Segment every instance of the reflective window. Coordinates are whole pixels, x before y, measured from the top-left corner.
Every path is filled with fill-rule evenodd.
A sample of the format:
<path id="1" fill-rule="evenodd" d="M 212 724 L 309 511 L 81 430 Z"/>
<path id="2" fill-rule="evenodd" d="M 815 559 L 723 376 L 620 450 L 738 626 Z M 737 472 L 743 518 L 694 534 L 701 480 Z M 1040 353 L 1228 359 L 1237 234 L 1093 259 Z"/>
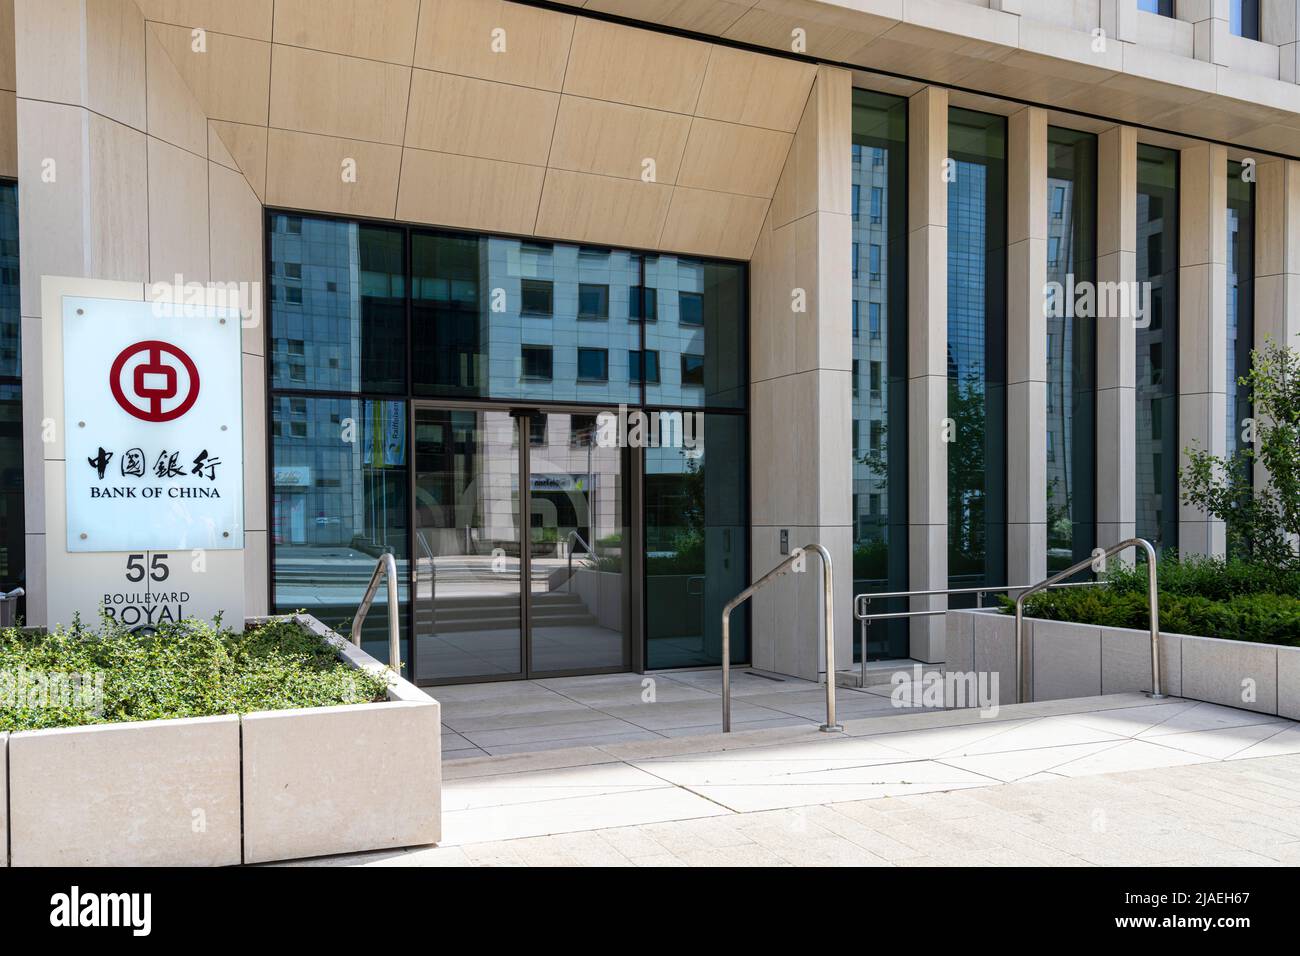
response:
<path id="1" fill-rule="evenodd" d="M 24 537 L 21 332 L 19 289 L 18 204 L 17 183 L 0 181 L 0 592 L 25 585 L 25 541 Z"/>
<path id="2" fill-rule="evenodd" d="M 1136 534 L 1153 542 L 1159 549 L 1178 546 L 1178 470 L 1180 455 L 1178 440 L 1178 178 L 1179 152 L 1139 143 L 1137 159 L 1137 277 L 1147 314 L 1136 330 Z"/>
<path id="3" fill-rule="evenodd" d="M 745 404 L 745 271 L 742 265 L 675 256 L 645 256 L 635 252 L 416 230 L 412 234 L 412 357 L 415 394 L 429 397 L 513 399 L 611 404 L 654 404 L 738 408 Z M 606 351 L 609 361 L 605 376 L 593 376 L 579 369 L 579 352 Z M 702 357 L 702 366 L 691 365 L 693 381 L 680 379 L 681 354 Z M 550 349 L 551 372 L 538 375 L 533 349 Z M 638 355 L 649 353 L 643 391 Z"/>
<path id="4" fill-rule="evenodd" d="M 340 392 L 404 393 L 406 389 L 406 337 L 403 232 L 399 229 L 275 213 L 270 218 L 270 290 L 271 370 L 273 387 Z"/>
<path id="5" fill-rule="evenodd" d="M 682 418 L 697 424 L 690 425 L 694 448 L 684 441 L 677 447 L 646 448 L 644 481 L 645 539 L 646 666 L 651 669 L 715 665 L 721 662 L 721 613 L 725 603 L 746 587 L 748 571 L 748 497 L 746 417 L 737 415 L 684 412 Z M 731 659 L 734 664 L 749 660 L 748 635 L 744 613 L 736 612 L 731 620 Z"/>
<path id="6" fill-rule="evenodd" d="M 1229 0 L 1229 22 L 1230 32 L 1234 35 L 1248 39 L 1260 40 L 1260 0 Z"/>
<path id="7" fill-rule="evenodd" d="M 954 429 L 948 449 L 949 580 L 952 587 L 1006 584 L 1006 120 L 1002 116 L 949 108 L 949 155 L 953 162 L 948 189 L 948 321 L 947 354 L 949 386 L 947 408 Z"/>
<path id="8" fill-rule="evenodd" d="M 1241 446 L 1243 432 L 1253 412 L 1249 387 L 1240 382 L 1250 371 L 1255 334 L 1254 303 L 1255 213 L 1255 184 L 1245 178 L 1245 169 L 1240 162 L 1229 162 L 1227 174 L 1228 303 L 1227 316 L 1228 346 L 1226 355 L 1228 400 L 1226 436 L 1226 453 L 1232 457 Z M 1230 539 L 1227 543 L 1230 554 L 1239 544 Z"/>
<path id="9" fill-rule="evenodd" d="M 578 375 L 579 379 L 595 381 L 604 381 L 608 379 L 608 350 L 602 349 L 580 348 L 578 352 Z"/>
<path id="10" fill-rule="evenodd" d="M 275 610 L 284 613 L 302 608 L 345 635 L 380 555 L 388 550 L 397 557 L 404 641 L 406 635 L 408 502 L 406 401 L 274 395 L 271 400 L 273 577 Z M 365 624 L 363 648 L 374 657 L 388 661 L 386 589 L 381 588 Z"/>
<path id="11" fill-rule="evenodd" d="M 644 324 L 645 349 L 659 360 L 647 362 L 645 398 L 646 404 L 689 407 L 744 408 L 746 398 L 745 273 L 742 265 L 669 255 L 645 256 L 645 283 L 648 292 L 654 290 L 658 322 Z M 703 357 L 703 385 L 683 382 L 679 374 L 683 354 Z"/>
<path id="12" fill-rule="evenodd" d="M 1046 310 L 1047 374 L 1047 467 L 1046 471 L 1047 567 L 1050 574 L 1089 556 L 1095 544 L 1095 324 L 1091 314 L 1075 315 L 1076 287 L 1096 280 L 1096 136 L 1049 126 L 1048 137 L 1048 306 Z"/>
<path id="13" fill-rule="evenodd" d="M 855 254 L 868 249 L 868 269 L 856 269 L 853 284 L 854 316 L 867 312 L 867 332 L 853 337 L 852 434 L 853 593 L 908 590 L 907 464 L 907 182 L 907 100 L 855 89 L 853 103 L 852 173 L 856 199 L 852 228 Z M 905 620 L 873 624 L 866 653 L 870 660 L 908 657 L 908 628 Z M 873 608 L 883 611 L 905 611 L 902 603 L 875 602 Z"/>
<path id="14" fill-rule="evenodd" d="M 1172 18 L 1175 16 L 1174 7 L 1175 0 L 1137 0 L 1138 4 L 1138 9 L 1142 11 Z"/>

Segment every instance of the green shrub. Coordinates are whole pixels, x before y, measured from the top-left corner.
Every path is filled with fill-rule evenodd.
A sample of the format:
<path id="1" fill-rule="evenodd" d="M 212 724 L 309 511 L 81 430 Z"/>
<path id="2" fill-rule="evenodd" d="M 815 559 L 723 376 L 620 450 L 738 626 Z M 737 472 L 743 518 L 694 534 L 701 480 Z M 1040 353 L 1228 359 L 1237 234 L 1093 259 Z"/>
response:
<path id="1" fill-rule="evenodd" d="M 0 732 L 104 723 L 247 713 L 255 711 L 371 702 L 386 697 L 387 678 L 355 669 L 338 659 L 327 643 L 291 621 L 277 621 L 240 633 L 195 620 L 166 625 L 153 634 L 133 633 L 106 619 L 97 632 L 78 626 L 46 633 L 26 632 L 13 628 L 0 630 Z M 59 700 L 32 702 L 12 693 L 16 686 L 30 686 L 31 678 L 41 675 L 78 675 L 87 684 L 102 681 L 102 709 L 59 705 Z"/>
<path id="2" fill-rule="evenodd" d="M 1194 556 L 1180 558 L 1169 554 L 1157 562 L 1157 582 L 1162 601 L 1166 595 L 1200 596 L 1214 600 L 1227 600 L 1235 596 L 1268 593 L 1300 597 L 1300 567 L 1255 561 Z M 1115 563 L 1103 578 L 1113 591 L 1147 593 L 1147 570 L 1144 562 L 1130 567 Z"/>
<path id="3" fill-rule="evenodd" d="M 1245 641 L 1300 646 L 1300 597 L 1287 594 L 1261 593 L 1240 593 L 1221 599 L 1186 593 L 1170 593 L 1162 590 L 1159 599 L 1160 626 L 1161 632 L 1216 637 Z M 1150 626 L 1145 589 L 1113 590 L 1108 584 L 1095 587 L 1055 589 L 1033 595 L 1025 602 L 1025 616 L 1110 627 L 1146 629 Z M 1002 597 L 1003 610 L 1013 613 L 1014 602 Z"/>

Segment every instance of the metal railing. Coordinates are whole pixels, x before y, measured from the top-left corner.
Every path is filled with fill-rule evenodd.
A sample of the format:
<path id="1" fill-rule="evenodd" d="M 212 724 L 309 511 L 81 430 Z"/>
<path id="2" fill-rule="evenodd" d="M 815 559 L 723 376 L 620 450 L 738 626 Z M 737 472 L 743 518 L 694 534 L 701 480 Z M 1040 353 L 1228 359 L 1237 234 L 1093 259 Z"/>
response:
<path id="1" fill-rule="evenodd" d="M 1140 538 L 1130 538 L 1107 549 L 1101 554 L 1085 559 L 1031 587 L 1017 595 L 1015 606 L 1015 640 L 1017 687 L 1018 702 L 1032 700 L 1031 674 L 1023 667 L 1024 654 L 1023 641 L 1023 606 L 1027 598 L 1038 592 L 1056 585 L 1063 579 L 1093 565 L 1098 558 L 1108 558 L 1131 547 L 1146 551 L 1148 575 L 1148 593 L 1151 645 L 1152 691 L 1149 695 L 1155 699 L 1162 699 L 1159 666 L 1159 632 L 1156 554 L 1150 542 Z"/>
<path id="2" fill-rule="evenodd" d="M 824 732 L 839 732 L 844 728 L 836 722 L 835 701 L 835 684 L 832 563 L 829 551 L 820 544 L 811 543 L 795 551 L 787 558 L 727 603 L 722 612 L 722 687 L 723 707 L 722 728 L 724 733 L 730 733 L 730 616 L 733 610 L 770 582 L 787 573 L 794 564 L 804 558 L 807 552 L 814 551 L 820 556 L 822 564 L 824 628 L 826 663 L 826 721 L 819 729 Z"/>
<path id="3" fill-rule="evenodd" d="M 597 557 L 590 544 L 575 529 L 570 531 L 566 538 L 567 566 L 566 588 L 567 592 L 572 592 L 573 566 L 573 544 L 575 540 L 582 544 L 587 554 L 593 558 Z"/>
<path id="4" fill-rule="evenodd" d="M 401 674 L 400 645 L 400 616 L 396 560 L 391 552 L 385 552 L 379 559 L 352 623 L 351 640 L 357 647 L 361 646 L 362 626 L 377 592 L 381 579 L 386 578 L 387 586 L 389 645 L 389 667 L 396 673 Z"/>
<path id="5" fill-rule="evenodd" d="M 993 587 L 983 586 L 975 587 L 889 592 L 869 592 L 856 595 L 854 603 L 854 616 L 859 621 L 860 645 L 860 684 L 865 686 L 868 659 L 866 653 L 868 630 L 871 621 L 941 615 L 947 613 L 947 609 L 930 609 L 868 614 L 866 609 L 872 600 L 883 600 L 887 599 L 976 594 L 976 608 L 984 608 L 984 595 L 991 594 L 1021 592 L 1029 590 L 1033 585 Z M 1095 581 L 1056 583 L 1053 587 L 1078 587 L 1096 585 Z"/>

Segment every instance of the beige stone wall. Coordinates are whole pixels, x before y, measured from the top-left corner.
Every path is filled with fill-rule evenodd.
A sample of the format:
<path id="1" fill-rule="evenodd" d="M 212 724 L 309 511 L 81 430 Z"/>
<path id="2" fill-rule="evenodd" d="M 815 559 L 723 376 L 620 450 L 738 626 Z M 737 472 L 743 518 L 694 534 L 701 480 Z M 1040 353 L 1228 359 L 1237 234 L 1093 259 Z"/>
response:
<path id="1" fill-rule="evenodd" d="M 822 67 L 813 86 L 751 263 L 750 376 L 752 579 L 781 563 L 780 530 L 787 529 L 791 549 L 817 541 L 830 549 L 835 570 L 836 664 L 847 668 L 852 655 L 851 416 L 852 235 L 851 230 L 851 76 L 845 71 Z M 805 573 L 786 576 L 754 597 L 752 652 L 756 667 L 812 679 L 825 667 L 823 645 L 817 638 L 822 595 L 817 557 L 809 556 Z"/>
<path id="2" fill-rule="evenodd" d="M 23 351 L 24 434 L 29 622 L 45 624 L 45 593 L 58 582 L 45 582 L 46 548 L 63 547 L 62 541 L 46 540 L 47 510 L 61 467 L 60 452 L 41 440 L 44 421 L 63 427 L 45 399 L 42 377 L 42 275 L 118 280 L 143 287 L 181 275 L 185 282 L 248 282 L 254 292 L 244 334 L 246 577 L 248 614 L 264 612 L 267 594 L 263 332 L 261 328 L 262 210 L 256 194 L 217 135 L 134 0 L 16 0 L 14 7 Z"/>
<path id="3" fill-rule="evenodd" d="M 177 0 L 141 0 L 153 36 L 170 57 L 240 169 L 267 205 L 577 241 L 746 259 L 751 255 L 816 70 L 810 65 L 498 0 L 281 0 L 245 0 L 225 6 Z M 192 29 L 205 28 L 206 49 L 195 53 Z"/>

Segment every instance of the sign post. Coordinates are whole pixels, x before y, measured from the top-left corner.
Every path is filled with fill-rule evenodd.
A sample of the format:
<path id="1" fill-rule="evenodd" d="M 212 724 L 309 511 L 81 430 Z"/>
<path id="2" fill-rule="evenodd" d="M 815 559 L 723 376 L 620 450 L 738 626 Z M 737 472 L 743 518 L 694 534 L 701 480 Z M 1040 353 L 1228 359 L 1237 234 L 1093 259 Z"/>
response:
<path id="1" fill-rule="evenodd" d="M 150 627 L 187 617 L 210 618 L 220 613 L 227 624 L 242 624 L 244 523 L 241 326 L 239 310 L 176 303 L 62 296 L 62 347 L 65 523 L 61 542 L 49 528 L 51 547 L 64 546 L 62 581 L 50 580 L 50 622 L 68 624 L 75 613 L 89 624 L 103 611 L 130 627 Z"/>

